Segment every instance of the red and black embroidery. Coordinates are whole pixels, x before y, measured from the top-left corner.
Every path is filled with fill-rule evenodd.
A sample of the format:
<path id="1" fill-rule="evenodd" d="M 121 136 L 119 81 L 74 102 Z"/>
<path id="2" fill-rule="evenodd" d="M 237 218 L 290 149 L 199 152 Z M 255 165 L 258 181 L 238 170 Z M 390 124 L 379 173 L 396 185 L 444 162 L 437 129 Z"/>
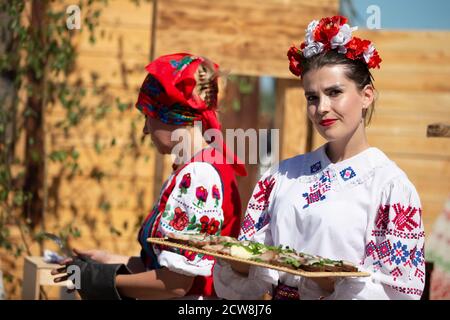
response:
<path id="1" fill-rule="evenodd" d="M 419 225 L 415 220 L 414 222 L 414 217 L 416 214 L 421 209 L 410 206 L 406 207 L 398 203 L 392 206 L 396 214 L 392 222 L 394 223 L 396 228 L 401 231 L 405 231 L 404 228 L 408 229 L 408 231 L 411 231 L 419 226 Z"/>
<path id="2" fill-rule="evenodd" d="M 272 177 L 268 177 L 263 181 L 259 181 L 258 184 L 258 188 L 259 188 L 258 192 L 253 195 L 253 198 L 259 203 L 263 203 L 263 210 L 267 208 L 269 204 L 269 200 L 271 192 L 275 184 L 275 179 Z"/>

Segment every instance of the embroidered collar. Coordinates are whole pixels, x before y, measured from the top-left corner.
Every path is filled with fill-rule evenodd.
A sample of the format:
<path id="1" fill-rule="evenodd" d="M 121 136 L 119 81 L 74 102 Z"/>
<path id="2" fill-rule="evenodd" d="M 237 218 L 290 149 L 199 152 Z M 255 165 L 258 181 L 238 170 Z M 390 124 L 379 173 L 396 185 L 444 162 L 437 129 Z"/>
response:
<path id="1" fill-rule="evenodd" d="M 311 153 L 311 157 L 307 164 L 310 174 L 314 175 L 326 169 L 331 171 L 338 181 L 345 183 L 359 180 L 366 176 L 376 168 L 384 165 L 390 161 L 386 155 L 380 150 L 374 147 L 370 147 L 363 151 L 349 158 L 333 164 L 325 152 L 327 144 L 324 144 L 315 151 Z"/>

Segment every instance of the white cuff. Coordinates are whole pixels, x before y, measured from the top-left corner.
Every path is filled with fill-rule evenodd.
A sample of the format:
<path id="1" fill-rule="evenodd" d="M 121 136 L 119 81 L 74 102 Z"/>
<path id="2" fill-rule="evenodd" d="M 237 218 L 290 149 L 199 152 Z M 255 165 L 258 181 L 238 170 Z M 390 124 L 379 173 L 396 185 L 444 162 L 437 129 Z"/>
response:
<path id="1" fill-rule="evenodd" d="M 214 264 L 214 260 L 201 260 L 197 259 L 193 261 L 188 260 L 187 258 L 179 254 L 172 252 L 166 251 L 162 251 L 158 257 L 158 261 L 161 266 L 166 267 L 170 270 L 177 273 L 189 276 L 210 276 L 212 272 L 212 268 Z"/>

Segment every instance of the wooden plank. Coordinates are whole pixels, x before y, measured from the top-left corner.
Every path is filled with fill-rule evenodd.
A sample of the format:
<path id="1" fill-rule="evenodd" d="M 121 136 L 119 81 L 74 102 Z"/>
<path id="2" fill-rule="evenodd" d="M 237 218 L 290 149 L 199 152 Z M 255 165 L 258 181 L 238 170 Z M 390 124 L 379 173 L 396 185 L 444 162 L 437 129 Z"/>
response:
<path id="1" fill-rule="evenodd" d="M 392 160 L 402 169 L 409 175 L 417 176 L 417 179 L 434 181 L 434 183 L 437 179 L 444 178 L 442 182 L 449 183 L 450 178 L 450 160 L 443 158 L 444 159 L 433 157 L 428 158 L 424 157 L 418 157 L 400 156 L 396 154 L 388 154 L 391 160 Z M 449 179 L 444 179 L 447 175 Z"/>
<path id="2" fill-rule="evenodd" d="M 89 34 L 85 32 L 81 33 L 77 49 L 80 52 L 87 54 L 92 54 L 117 57 L 121 55 L 142 57 L 141 56 L 149 57 L 151 38 L 151 25 L 146 25 L 145 27 L 115 26 L 103 26 L 101 23 L 94 34 L 96 38 L 96 42 L 93 45 L 89 40 Z"/>
<path id="3" fill-rule="evenodd" d="M 378 114 L 371 118 L 378 124 L 374 125 L 370 125 L 367 129 L 368 136 L 390 136 L 395 137 L 402 136 L 416 139 L 426 139 L 426 136 L 428 124 L 442 118 L 436 116 L 424 115 L 424 117 L 419 117 L 415 115 L 407 115 L 403 116 L 399 115 L 390 115 L 386 114 L 382 115 Z"/>
<path id="4" fill-rule="evenodd" d="M 202 0 L 165 0 L 158 3 L 156 39 L 156 56 L 173 52 L 190 52 L 208 57 L 220 64 L 222 68 L 236 74 L 251 75 L 287 75 L 286 52 L 290 45 L 301 38 L 308 23 L 314 18 L 336 14 L 339 6 L 338 1 L 330 0 L 312 1 L 300 0 L 296 1 L 270 0 L 259 1 L 255 0 L 240 1 L 236 0 L 218 0 L 214 1 Z"/>
<path id="5" fill-rule="evenodd" d="M 402 114 L 406 116 L 409 114 L 414 114 L 419 117 L 431 115 L 434 116 L 450 117 L 450 109 L 448 105 L 450 102 L 450 92 L 436 92 L 418 91 L 420 92 L 411 91 L 406 93 L 393 90 L 383 90 L 379 92 L 378 98 L 376 101 L 375 114 Z"/>
<path id="6" fill-rule="evenodd" d="M 384 90 L 395 90 L 408 92 L 413 91 L 444 92 L 450 91 L 450 83 L 445 79 L 448 79 L 448 72 L 433 72 L 424 68 L 409 68 L 406 66 L 402 68 L 392 68 L 385 65 L 383 70 L 373 72 L 375 80 L 374 85 L 375 83 L 376 88 L 382 92 Z"/>
<path id="7" fill-rule="evenodd" d="M 152 204 L 152 197 L 153 185 L 151 179 L 141 179 L 134 177 L 126 179 L 111 178 L 100 182 L 85 176 L 83 177 L 76 177 L 69 181 L 65 180 L 57 188 L 58 194 L 54 196 L 53 190 L 49 190 L 49 211 L 56 210 L 63 208 L 75 209 L 77 208 L 82 211 L 87 210 L 95 210 L 104 212 L 115 210 L 132 209 L 148 211 Z M 108 207 L 102 210 L 102 203 L 108 203 Z M 159 189 L 161 186 L 153 186 Z"/>
<path id="8" fill-rule="evenodd" d="M 413 53 L 421 54 L 428 53 L 429 57 L 434 56 L 448 58 L 449 56 L 450 45 L 447 40 L 449 36 L 449 31 L 428 31 L 414 30 L 410 31 L 380 30 L 359 29 L 355 34 L 359 37 L 372 40 L 381 54 L 383 51 L 398 52 Z"/>
<path id="9" fill-rule="evenodd" d="M 144 29 L 150 26 L 152 21 L 153 0 L 147 0 L 134 2 L 129 0 L 108 0 L 108 5 L 105 7 L 104 12 L 100 17 L 100 25 L 106 25 L 120 27 L 131 27 Z"/>
<path id="10" fill-rule="evenodd" d="M 80 231 L 81 237 L 75 239 L 71 236 L 70 241 L 71 247 L 89 249 L 101 249 L 110 251 L 118 254 L 122 254 L 130 256 L 139 256 L 140 249 L 140 245 L 137 240 L 138 233 L 139 229 L 135 229 L 134 226 L 137 214 L 133 216 L 128 216 L 129 226 L 128 230 L 124 230 L 118 222 L 113 224 L 120 232 L 120 234 L 110 232 L 110 227 L 111 223 L 99 218 L 101 216 L 93 217 L 91 218 L 96 218 L 96 222 L 94 226 L 90 225 L 80 220 L 77 220 L 77 229 Z M 139 221 L 139 228 L 140 226 L 143 221 Z"/>
<path id="11" fill-rule="evenodd" d="M 419 156 L 417 155 L 435 156 L 448 159 L 450 154 L 450 146 L 446 139 L 430 139 L 417 137 L 401 136 L 393 136 L 388 134 L 386 135 L 372 135 L 368 136 L 369 143 L 373 146 L 378 147 L 386 153 L 392 153 L 408 155 L 412 157 Z M 425 131 L 423 131 L 423 135 L 425 135 Z"/>
<path id="12" fill-rule="evenodd" d="M 308 121 L 306 107 L 306 102 L 303 95 L 303 91 L 299 87 L 299 81 L 279 79 L 277 82 L 276 90 L 277 104 L 276 108 L 277 126 L 281 131 L 281 147 L 280 160 L 289 158 L 307 152 L 308 141 Z"/>
<path id="13" fill-rule="evenodd" d="M 75 146 L 80 155 L 77 162 L 82 173 L 81 176 L 88 176 L 92 173 L 94 169 L 104 174 L 103 180 L 115 180 L 120 181 L 124 179 L 130 179 L 136 177 L 148 180 L 153 178 L 152 169 L 154 165 L 155 151 L 151 149 L 140 151 L 138 156 L 133 155 L 131 151 L 125 151 L 118 148 L 111 148 L 98 153 L 91 148 L 82 146 Z M 63 169 L 63 166 L 57 162 L 49 162 L 48 169 L 48 179 L 58 179 L 58 177 L 67 177 L 70 173 L 70 168 Z"/>
<path id="14" fill-rule="evenodd" d="M 134 1 L 126 0 L 108 0 L 106 6 L 103 1 L 92 1 L 91 11 L 101 9 L 101 14 L 99 18 L 99 26 L 101 27 L 105 25 L 110 26 L 115 26 L 119 28 L 124 27 L 128 27 L 143 28 L 148 27 L 151 21 L 151 16 L 153 4 L 153 0 L 138 1 L 139 5 L 137 5 Z M 52 7 L 65 12 L 68 5 L 79 4 L 74 1 L 66 0 L 52 1 Z M 80 7 L 83 20 L 83 15 L 86 8 Z M 83 23 L 81 28 L 88 28 Z"/>
<path id="15" fill-rule="evenodd" d="M 78 57 L 76 64 L 76 70 L 69 78 L 69 82 L 73 83 L 79 79 L 81 79 L 83 85 L 91 85 L 93 82 L 93 76 L 98 78 L 98 83 L 119 86 L 125 89 L 133 88 L 135 86 L 140 86 L 145 78 L 147 74 L 145 67 L 148 63 L 148 59 L 145 55 L 128 57 L 120 57 L 120 58 L 108 55 L 93 55 L 82 51 Z"/>
<path id="16" fill-rule="evenodd" d="M 49 136 L 52 146 L 57 145 L 58 147 L 69 146 L 74 144 L 81 145 L 85 145 L 93 147 L 96 142 L 100 143 L 103 146 L 109 146 L 113 138 L 115 139 L 115 145 L 124 147 L 131 142 L 135 143 L 138 148 L 143 138 L 146 146 L 150 146 L 150 141 L 149 137 L 144 138 L 143 129 L 145 118 L 136 111 L 137 114 L 131 116 L 124 114 L 122 119 L 104 119 L 96 121 L 94 119 L 83 121 L 76 127 L 71 128 L 67 135 L 62 129 L 50 128 Z M 56 124 L 58 120 L 53 123 Z"/>

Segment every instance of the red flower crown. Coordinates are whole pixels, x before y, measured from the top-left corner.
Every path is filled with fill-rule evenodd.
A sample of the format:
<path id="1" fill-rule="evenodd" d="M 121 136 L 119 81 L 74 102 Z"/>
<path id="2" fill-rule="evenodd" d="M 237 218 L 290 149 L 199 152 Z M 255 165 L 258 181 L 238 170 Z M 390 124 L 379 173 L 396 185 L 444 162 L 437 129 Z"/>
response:
<path id="1" fill-rule="evenodd" d="M 352 32 L 358 29 L 355 27 L 351 27 L 347 24 L 348 18 L 341 16 L 323 17 L 320 21 L 314 20 L 309 24 L 306 30 L 305 41 L 301 43 L 300 48 L 296 47 L 295 45 L 291 46 L 287 54 L 290 63 L 289 68 L 292 73 L 297 76 L 301 76 L 302 71 L 300 62 L 324 51 L 335 50 L 350 59 L 363 61 L 367 64 L 368 68 L 378 68 L 382 60 L 371 41 L 352 36 Z"/>

